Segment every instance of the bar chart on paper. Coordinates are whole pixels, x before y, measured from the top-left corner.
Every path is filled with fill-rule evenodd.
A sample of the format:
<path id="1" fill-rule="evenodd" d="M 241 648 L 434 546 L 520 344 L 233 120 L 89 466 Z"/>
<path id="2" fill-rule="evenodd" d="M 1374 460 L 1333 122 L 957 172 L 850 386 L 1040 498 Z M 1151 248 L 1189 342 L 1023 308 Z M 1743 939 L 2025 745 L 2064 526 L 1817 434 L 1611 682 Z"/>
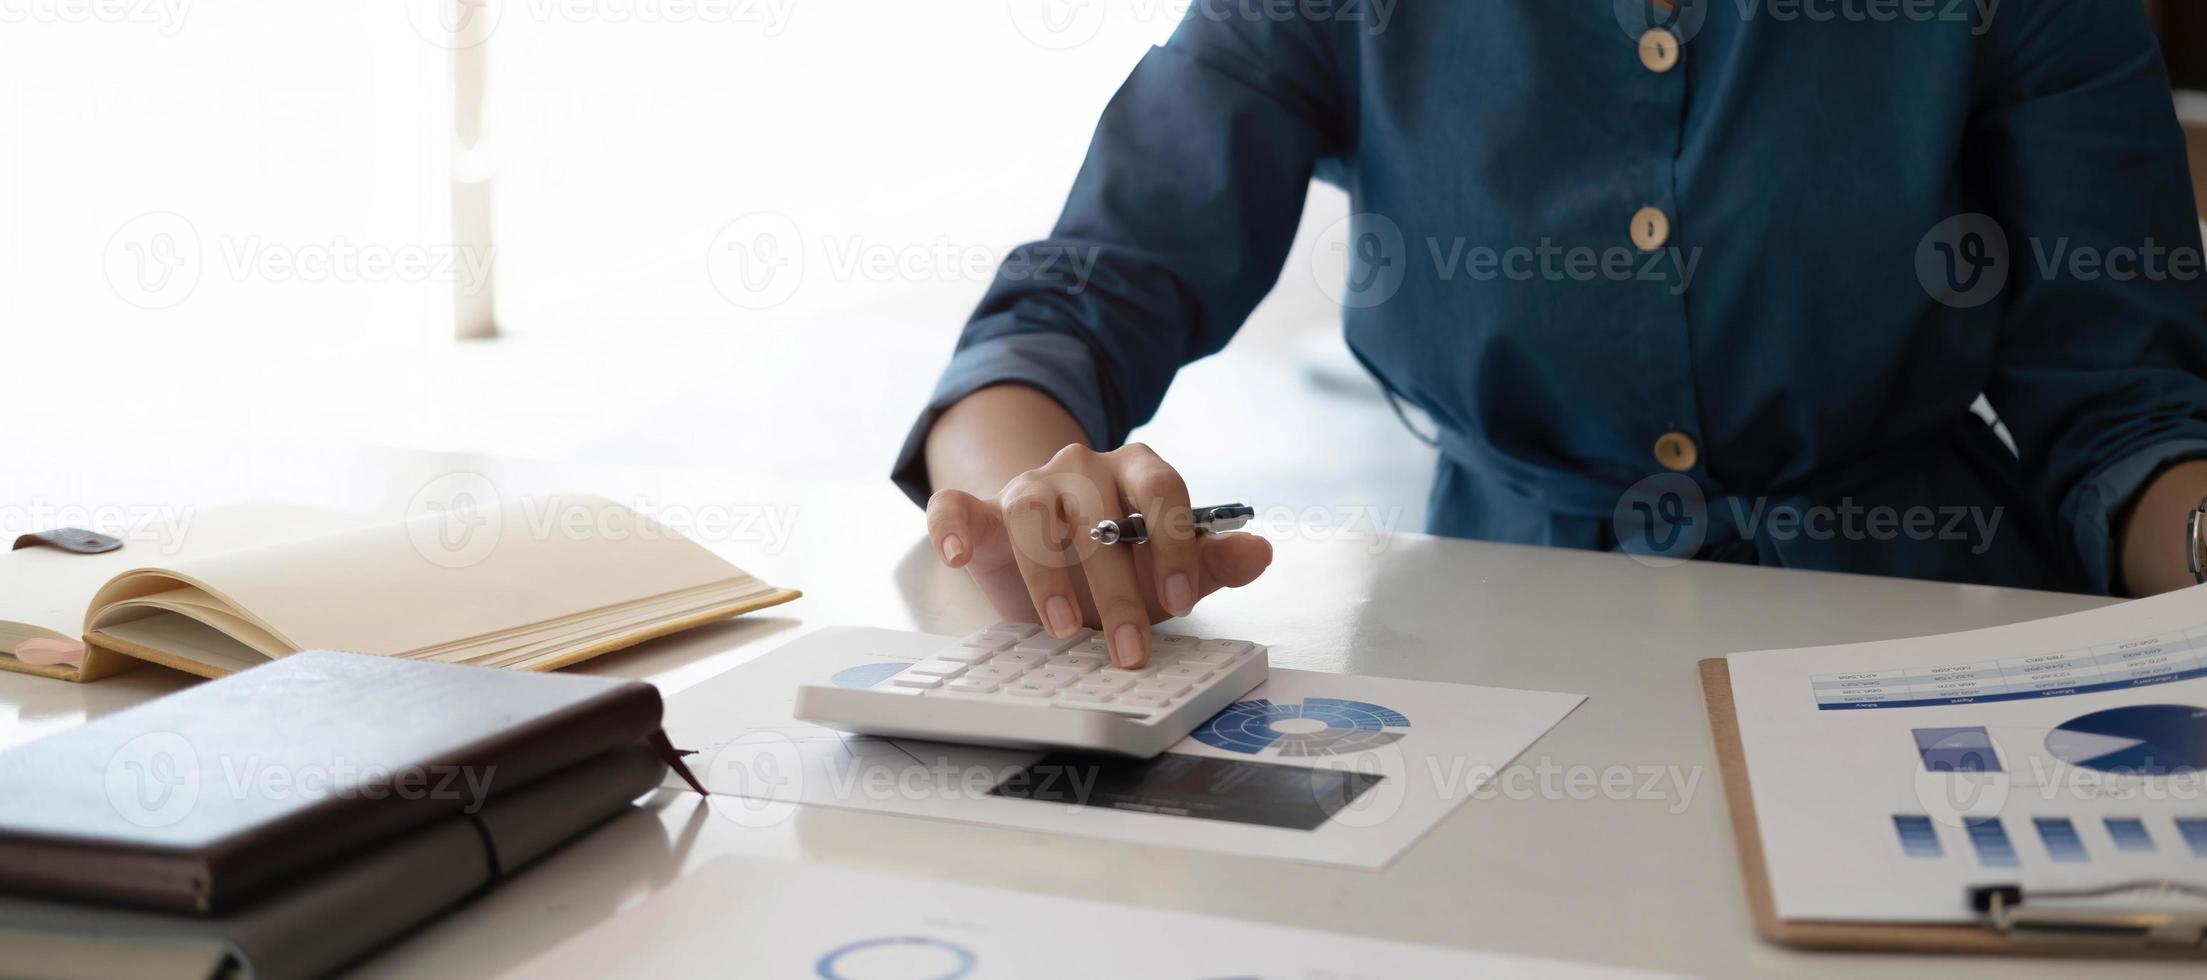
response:
<path id="1" fill-rule="evenodd" d="M 1967 896 L 1972 886 L 2013 883 L 2031 889 L 2089 887 L 2124 881 L 2194 876 L 2207 867 L 2207 627 L 2197 624 L 2205 587 L 2057 618 L 1959 634 L 1799 650 L 1734 654 L 1727 658 L 1742 743 L 1778 912 L 1785 919 L 1973 921 Z"/>

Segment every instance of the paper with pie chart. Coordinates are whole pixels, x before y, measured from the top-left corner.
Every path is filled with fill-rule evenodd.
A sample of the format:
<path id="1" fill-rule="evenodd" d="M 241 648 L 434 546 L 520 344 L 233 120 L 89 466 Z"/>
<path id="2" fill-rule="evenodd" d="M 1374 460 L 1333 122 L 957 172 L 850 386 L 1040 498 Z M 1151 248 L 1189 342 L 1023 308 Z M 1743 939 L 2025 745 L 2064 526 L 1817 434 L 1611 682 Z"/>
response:
<path id="1" fill-rule="evenodd" d="M 676 746 L 699 752 L 692 765 L 713 794 L 740 797 L 720 812 L 761 824 L 789 818 L 794 806 L 831 806 L 1315 863 L 1374 868 L 1386 866 L 1581 703 L 1583 696 L 1273 668 L 1269 681 L 1218 714 L 1158 759 L 1125 761 L 850 735 L 792 719 L 795 688 L 822 679 L 868 687 L 956 639 L 877 629 L 825 629 L 669 697 L 665 725 Z"/>
<path id="2" fill-rule="evenodd" d="M 1968 886 L 2012 882 L 2028 889 L 2092 887 L 2136 879 L 2197 878 L 2207 873 L 2207 586 L 2051 619 L 1944 636 L 1799 650 L 1736 654 L 1728 658 L 1748 772 L 1779 914 L 1787 919 L 1872 919 L 1884 921 L 1966 921 L 1976 917 L 1963 900 Z"/>

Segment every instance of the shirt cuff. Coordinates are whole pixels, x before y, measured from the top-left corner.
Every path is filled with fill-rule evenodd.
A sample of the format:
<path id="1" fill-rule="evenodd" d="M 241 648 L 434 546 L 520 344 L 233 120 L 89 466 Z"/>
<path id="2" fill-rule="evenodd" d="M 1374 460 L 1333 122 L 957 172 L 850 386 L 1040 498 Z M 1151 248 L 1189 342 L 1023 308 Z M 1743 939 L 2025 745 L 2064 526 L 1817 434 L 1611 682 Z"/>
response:
<path id="1" fill-rule="evenodd" d="M 2105 466 L 2073 493 L 2072 524 L 2084 570 L 2092 586 L 2101 594 L 2115 594 L 2117 574 L 2116 521 L 2150 479 L 2170 465 L 2192 459 L 2207 458 L 2207 438 L 2185 438 L 2158 443 Z"/>
<path id="2" fill-rule="evenodd" d="M 898 455 L 891 474 L 892 482 L 917 504 L 924 507 L 931 492 L 924 451 L 928 433 L 946 409 L 977 390 L 1002 383 L 1028 386 L 1056 400 L 1079 423 L 1093 447 L 1107 448 L 1113 441 L 1096 361 L 1086 344 L 1076 337 L 1054 333 L 1015 333 L 993 337 L 959 348 L 946 369 L 928 405 L 916 421 Z"/>

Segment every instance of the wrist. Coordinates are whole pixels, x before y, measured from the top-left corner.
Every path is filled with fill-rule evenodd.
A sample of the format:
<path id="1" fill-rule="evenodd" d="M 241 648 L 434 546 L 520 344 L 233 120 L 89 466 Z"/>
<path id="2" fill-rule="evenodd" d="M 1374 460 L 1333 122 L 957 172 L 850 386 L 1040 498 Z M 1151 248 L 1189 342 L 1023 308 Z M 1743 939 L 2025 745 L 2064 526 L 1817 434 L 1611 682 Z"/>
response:
<path id="1" fill-rule="evenodd" d="M 1014 477 L 1044 464 L 1067 445 L 1088 443 L 1084 431 L 1069 411 L 1049 395 L 1021 383 L 1000 383 L 976 390 L 946 408 L 929 432 L 924 451 L 931 486 L 935 489 L 957 489 L 982 497 L 992 497 Z"/>
<path id="2" fill-rule="evenodd" d="M 2194 575 L 2196 530 L 2207 518 L 2195 523 L 2193 516 L 2207 496 L 2207 461 L 2191 460 L 2167 467 L 2140 490 L 2123 524 L 2118 566 L 2124 591 L 2140 597 L 2198 584 Z"/>

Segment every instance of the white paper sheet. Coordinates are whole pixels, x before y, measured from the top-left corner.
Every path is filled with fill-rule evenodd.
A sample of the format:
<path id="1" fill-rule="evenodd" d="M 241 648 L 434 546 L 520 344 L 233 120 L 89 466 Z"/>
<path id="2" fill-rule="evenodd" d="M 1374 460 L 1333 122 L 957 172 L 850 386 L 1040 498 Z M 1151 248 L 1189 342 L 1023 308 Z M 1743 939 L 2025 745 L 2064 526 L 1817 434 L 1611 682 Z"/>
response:
<path id="1" fill-rule="evenodd" d="M 2030 889 L 2097 886 L 2136 878 L 2197 877 L 2207 869 L 2207 792 L 2200 769 L 2207 754 L 2207 589 L 2197 588 L 2053 619 L 1937 637 L 1732 655 L 1729 664 L 1753 797 L 1781 918 L 1957 922 L 1976 918 L 1963 900 L 1969 885 L 2015 883 Z"/>
<path id="2" fill-rule="evenodd" d="M 1652 977 L 1657 974 L 1550 960 L 1380 941 L 1204 916 L 750 859 L 724 858 L 700 868 L 648 901 L 553 949 L 516 971 L 514 977 L 824 977 L 839 980 L 1036 978 L 1265 977 L 1283 980 L 1405 980 L 1447 977 L 1596 978 Z"/>
<path id="3" fill-rule="evenodd" d="M 1200 731 L 1166 753 L 1189 778 L 1159 778 L 1134 805 L 1159 804 L 1157 812 L 992 795 L 991 790 L 1023 773 L 1042 753 L 856 737 L 791 718 L 796 687 L 826 681 L 866 686 L 951 643 L 954 638 L 872 629 L 822 630 L 668 698 L 666 728 L 676 747 L 698 751 L 694 767 L 712 793 L 745 798 L 718 809 L 740 820 L 772 823 L 801 803 L 875 811 L 1263 857 L 1367 868 L 1385 866 L 1584 700 L 1575 695 L 1274 669 L 1270 680 L 1218 717 L 1343 702 L 1368 729 L 1336 742 L 1283 740 L 1263 747 Z M 1322 820 L 1280 798 L 1297 792 L 1318 799 Z M 1033 787 L 1046 796 L 1081 792 L 1076 773 L 1060 785 Z M 1166 812 L 1183 803 L 1203 817 Z"/>

